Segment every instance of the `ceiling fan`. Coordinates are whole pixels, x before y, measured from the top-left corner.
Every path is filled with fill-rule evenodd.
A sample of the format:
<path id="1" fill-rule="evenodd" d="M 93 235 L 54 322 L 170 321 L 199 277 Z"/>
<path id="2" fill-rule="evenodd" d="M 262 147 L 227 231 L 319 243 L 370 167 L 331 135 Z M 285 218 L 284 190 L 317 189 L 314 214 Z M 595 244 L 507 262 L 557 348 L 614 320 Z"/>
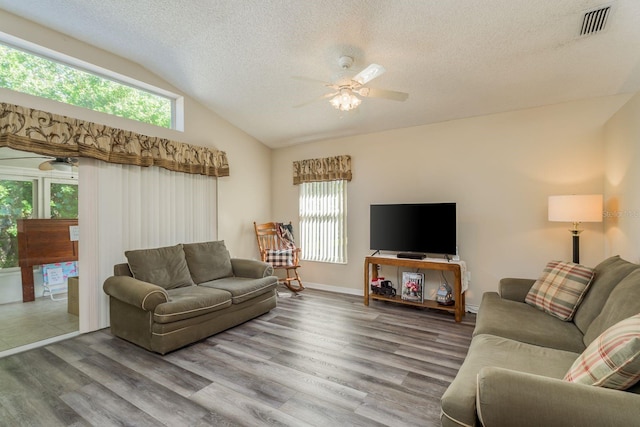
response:
<path id="1" fill-rule="evenodd" d="M 55 159 L 42 162 L 38 167 L 41 171 L 60 170 L 68 170 L 72 167 L 78 167 L 78 159 L 70 157 L 56 157 Z"/>
<path id="2" fill-rule="evenodd" d="M 27 157 L 13 157 L 1 158 L 0 160 L 11 160 L 34 159 L 48 159 L 39 164 L 38 169 L 45 171 L 57 170 L 60 171 L 69 171 L 73 167 L 78 167 L 78 159 L 71 157 L 58 157 L 54 158 L 41 156 L 29 156 Z"/>
<path id="3" fill-rule="evenodd" d="M 357 95 L 363 97 L 387 99 L 397 101 L 405 101 L 408 97 L 407 93 L 388 90 L 370 88 L 366 86 L 370 81 L 381 75 L 387 70 L 379 64 L 371 64 L 361 71 L 352 78 L 342 79 L 335 83 L 330 83 L 304 77 L 294 77 L 295 79 L 322 83 L 326 87 L 333 89 L 333 92 L 324 95 L 311 101 L 294 106 L 297 108 L 302 107 L 319 100 L 332 98 L 330 100 L 331 105 L 342 111 L 349 111 L 358 107 L 362 101 Z M 343 56 L 339 58 L 339 64 L 342 70 L 347 71 L 353 64 L 353 58 L 349 56 Z"/>

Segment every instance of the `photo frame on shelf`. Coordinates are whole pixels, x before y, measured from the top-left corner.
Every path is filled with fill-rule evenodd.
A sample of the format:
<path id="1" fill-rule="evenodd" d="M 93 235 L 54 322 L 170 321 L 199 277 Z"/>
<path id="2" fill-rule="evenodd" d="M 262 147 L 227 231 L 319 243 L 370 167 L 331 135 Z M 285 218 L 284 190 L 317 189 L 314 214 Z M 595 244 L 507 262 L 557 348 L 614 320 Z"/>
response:
<path id="1" fill-rule="evenodd" d="M 402 288 L 401 296 L 402 300 L 418 302 L 424 302 L 424 273 L 403 272 L 402 277 Z"/>

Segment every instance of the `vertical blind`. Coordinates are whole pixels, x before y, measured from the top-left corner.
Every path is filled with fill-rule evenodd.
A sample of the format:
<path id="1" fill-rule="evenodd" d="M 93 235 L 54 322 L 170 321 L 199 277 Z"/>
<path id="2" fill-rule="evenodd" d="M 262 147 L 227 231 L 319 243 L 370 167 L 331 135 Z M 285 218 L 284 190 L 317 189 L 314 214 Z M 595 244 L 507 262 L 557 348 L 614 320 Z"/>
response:
<path id="1" fill-rule="evenodd" d="M 137 166 L 113 164 L 83 157 L 80 163 L 79 196 L 79 221 L 81 237 L 79 262 L 81 280 L 80 303 L 81 333 L 108 326 L 108 297 L 102 291 L 102 284 L 106 278 L 112 275 L 114 264 L 126 262 L 125 250 L 149 248 L 201 241 L 215 240 L 217 236 L 217 180 L 210 177 L 176 172 L 156 167 L 141 168 Z M 85 292 L 90 294 L 83 298 Z"/>
<path id="2" fill-rule="evenodd" d="M 300 224 L 300 245 L 302 249 L 302 260 L 338 263 L 347 263 L 347 232 L 346 228 L 347 208 L 346 180 L 333 180 L 335 181 L 309 182 L 300 184 L 299 208 Z"/>

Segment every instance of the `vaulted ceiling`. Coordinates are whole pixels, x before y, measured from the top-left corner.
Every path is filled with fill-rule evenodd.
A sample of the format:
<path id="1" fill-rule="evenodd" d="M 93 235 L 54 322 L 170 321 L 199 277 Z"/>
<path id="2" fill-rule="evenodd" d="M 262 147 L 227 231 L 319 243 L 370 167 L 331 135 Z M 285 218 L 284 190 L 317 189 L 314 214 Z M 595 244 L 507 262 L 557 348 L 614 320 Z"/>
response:
<path id="1" fill-rule="evenodd" d="M 98 47 L 142 65 L 271 148 L 321 139 L 413 126 L 592 97 L 640 91 L 640 1 L 634 0 L 257 0 L 0 0 L 2 9 Z M 343 113 L 333 108 L 325 98 L 299 108 L 293 107 L 331 92 L 322 83 L 293 79 L 294 75 L 332 82 L 342 72 L 337 61 L 342 54 L 354 57 L 353 74 L 372 63 L 383 65 L 387 71 L 368 86 L 410 93 L 407 102 L 365 97 L 356 112 Z M 584 13 L 605 5 L 611 7 L 604 29 L 592 35 L 579 35 Z"/>

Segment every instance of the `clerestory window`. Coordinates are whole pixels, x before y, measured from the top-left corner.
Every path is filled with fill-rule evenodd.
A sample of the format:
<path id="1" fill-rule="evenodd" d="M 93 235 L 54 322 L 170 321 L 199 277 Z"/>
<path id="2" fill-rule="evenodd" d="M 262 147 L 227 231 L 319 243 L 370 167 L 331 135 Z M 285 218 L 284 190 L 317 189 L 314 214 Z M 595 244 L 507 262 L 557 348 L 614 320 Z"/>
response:
<path id="1" fill-rule="evenodd" d="M 180 128 L 176 123 L 176 98 L 157 93 L 143 88 L 141 82 L 139 88 L 91 71 L 68 65 L 59 61 L 6 45 L 0 44 L 0 87 L 65 103 L 121 117 L 172 129 Z"/>

